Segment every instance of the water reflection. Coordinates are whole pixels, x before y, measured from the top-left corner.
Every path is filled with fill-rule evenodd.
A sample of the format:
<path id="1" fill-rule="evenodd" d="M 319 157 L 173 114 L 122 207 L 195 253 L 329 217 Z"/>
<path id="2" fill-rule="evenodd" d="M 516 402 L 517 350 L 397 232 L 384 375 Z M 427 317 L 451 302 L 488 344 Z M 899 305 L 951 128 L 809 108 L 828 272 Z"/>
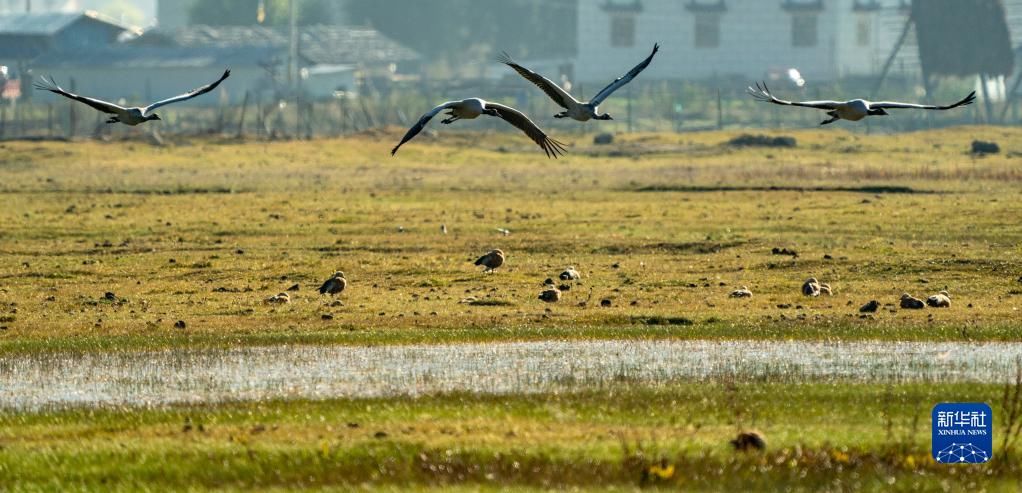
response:
<path id="1" fill-rule="evenodd" d="M 1005 382 L 1014 372 L 1015 359 L 1022 355 L 1022 343 L 819 342 L 715 341 L 551 341 L 540 342 L 364 347 L 330 346 L 283 346 L 213 350 L 170 350 L 151 352 L 117 352 L 77 355 L 0 356 L 0 408 L 11 410 L 34 410 L 75 406 L 134 405 L 138 406 L 276 398 L 316 398 L 415 395 L 444 392 L 517 393 L 597 387 L 619 381 L 655 383 L 728 377 L 743 380 L 792 382 L 811 381 L 864 381 Z"/>

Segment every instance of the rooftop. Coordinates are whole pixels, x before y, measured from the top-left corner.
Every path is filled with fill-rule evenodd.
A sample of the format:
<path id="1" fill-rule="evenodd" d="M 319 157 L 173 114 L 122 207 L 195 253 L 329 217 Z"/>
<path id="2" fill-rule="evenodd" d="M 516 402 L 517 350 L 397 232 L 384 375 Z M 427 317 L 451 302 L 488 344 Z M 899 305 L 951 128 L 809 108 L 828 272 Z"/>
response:
<path id="1" fill-rule="evenodd" d="M 421 55 L 371 28 L 327 25 L 299 27 L 299 50 L 303 58 L 314 64 L 338 64 L 393 63 L 418 60 Z M 131 43 L 138 45 L 154 45 L 188 47 L 263 47 L 284 48 L 289 44 L 287 31 L 261 26 L 218 26 L 194 25 L 175 29 L 155 29 L 148 31 Z"/>
<path id="2" fill-rule="evenodd" d="M 110 25 L 115 28 L 127 31 L 137 31 L 135 29 L 115 21 L 94 11 L 87 11 L 76 13 L 32 13 L 0 14 L 0 34 L 48 36 L 57 33 L 83 18 Z"/>

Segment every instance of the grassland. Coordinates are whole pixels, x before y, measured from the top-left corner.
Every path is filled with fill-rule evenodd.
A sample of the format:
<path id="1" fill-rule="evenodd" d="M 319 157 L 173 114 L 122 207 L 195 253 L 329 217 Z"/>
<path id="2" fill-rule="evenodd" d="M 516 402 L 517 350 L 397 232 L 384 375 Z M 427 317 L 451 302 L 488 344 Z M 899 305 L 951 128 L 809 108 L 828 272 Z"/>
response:
<path id="1" fill-rule="evenodd" d="M 392 159 L 386 152 L 398 133 L 379 132 L 340 140 L 301 142 L 241 142 L 209 140 L 158 147 L 134 142 L 0 143 L 0 254 L 0 352 L 313 342 L 355 344 L 603 337 L 1018 340 L 1020 336 L 1022 213 L 1019 130 L 967 127 L 895 136 L 868 136 L 839 131 L 796 131 L 797 149 L 736 148 L 726 144 L 736 133 L 634 135 L 607 147 L 578 143 L 564 160 L 548 161 L 514 134 L 444 134 L 434 141 L 425 136 Z M 955 301 L 952 310 L 897 311 L 891 306 L 862 319 L 856 309 L 871 299 L 894 305 L 902 291 L 924 296 L 947 287 Z M 543 280 L 574 264 L 585 276 L 557 305 L 537 300 Z M 337 307 L 313 290 L 336 269 L 345 271 L 351 284 Z M 492 275 L 481 275 L 469 262 L 492 247 L 508 251 L 508 265 Z M 834 286 L 835 296 L 809 300 L 798 295 L 801 282 L 812 275 Z M 1005 153 L 979 158 L 966 153 L 973 137 L 999 141 Z M 261 301 L 298 283 L 291 305 L 270 308 Z M 731 300 L 727 293 L 745 284 L 756 294 L 751 300 Z M 771 255 L 774 246 L 796 250 L 799 257 Z M 486 306 L 458 304 L 473 295 Z"/>
<path id="2" fill-rule="evenodd" d="M 1022 222 L 1022 129 L 966 127 L 892 136 L 870 136 L 834 129 L 794 132 L 797 148 L 743 148 L 726 144 L 737 132 L 631 135 L 608 146 L 592 146 L 580 135 L 566 158 L 550 162 L 516 135 L 480 133 L 425 135 L 392 158 L 386 155 L 401 130 L 312 142 L 241 142 L 208 138 L 158 147 L 136 142 L 2 142 L 0 152 L 0 364 L 28 353 L 279 344 L 385 344 L 510 340 L 630 338 L 1019 341 L 1022 337 Z M 0 412 L 0 490 L 283 490 L 292 488 L 487 491 L 550 489 L 632 490 L 643 484 L 694 491 L 743 490 L 836 491 L 1017 491 L 1022 470 L 1018 447 L 998 448 L 990 466 L 940 468 L 928 458 L 928 410 L 937 401 L 985 401 L 995 407 L 998 445 L 1007 432 L 1000 386 L 930 383 L 889 385 L 710 381 L 649 386 L 624 382 L 610 388 L 530 395 L 466 395 L 240 403 L 214 406 Z M 584 274 L 557 304 L 537 300 L 543 282 L 571 264 Z M 902 291 L 924 296 L 947 287 L 954 299 L 952 309 L 898 310 L 895 305 Z M 760 429 L 768 439 L 765 453 L 733 453 L 726 441 L 746 429 Z M 351 281 L 339 304 L 315 293 L 315 287 L 337 269 Z M 508 252 L 507 266 L 483 275 L 470 262 L 492 247 Z M 810 275 L 834 286 L 833 297 L 803 298 L 798 287 Z M 972 139 L 997 140 L 1005 152 L 980 158 L 967 153 Z M 642 472 L 662 459 L 677 469 L 670 479 L 642 482 Z M 297 284 L 290 305 L 268 306 L 262 300 Z M 877 314 L 860 315 L 858 307 L 873 298 L 885 304 Z M 728 292 L 743 285 L 755 292 L 751 299 L 729 299 Z M 771 254 L 775 247 L 797 251 L 798 256 Z"/>
<path id="3" fill-rule="evenodd" d="M 1008 456 L 998 447 L 992 464 L 951 467 L 935 464 L 929 456 L 929 403 L 951 400 L 1001 402 L 1001 389 L 991 385 L 802 385 L 717 381 L 652 387 L 624 385 L 609 390 L 526 396 L 443 395 L 429 398 L 269 402 L 207 407 L 178 407 L 145 411 L 85 410 L 0 417 L 0 484 L 14 490 L 101 490 L 108 491 L 212 489 L 233 490 L 302 488 L 315 489 L 446 489 L 456 487 L 466 490 L 547 489 L 632 490 L 646 483 L 690 491 L 786 490 L 792 491 L 1016 491 L 1022 470 L 1016 450 Z M 737 430 L 759 429 L 768 442 L 765 452 L 735 453 L 727 443 Z M 643 471 L 663 460 L 676 468 L 674 476 L 642 482 Z M 998 413 L 995 440 L 1000 448 L 1005 422 Z"/>

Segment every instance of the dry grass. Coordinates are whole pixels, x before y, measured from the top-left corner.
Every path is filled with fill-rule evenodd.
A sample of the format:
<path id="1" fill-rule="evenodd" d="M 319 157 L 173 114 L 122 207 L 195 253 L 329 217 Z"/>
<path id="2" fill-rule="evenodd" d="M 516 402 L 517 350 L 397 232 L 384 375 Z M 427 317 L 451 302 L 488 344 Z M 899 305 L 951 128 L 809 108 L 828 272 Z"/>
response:
<path id="1" fill-rule="evenodd" d="M 799 131 L 797 149 L 731 148 L 723 144 L 737 133 L 632 135 L 611 146 L 577 145 L 566 159 L 549 161 L 516 135 L 448 133 L 414 142 L 393 159 L 386 152 L 398 134 L 385 132 L 339 140 L 273 143 L 204 141 L 161 148 L 135 143 L 0 143 L 0 255 L 0 351 L 305 341 L 364 343 L 577 337 L 879 338 L 894 339 L 1017 339 L 1022 290 L 1020 171 L 1014 152 L 1022 130 L 968 127 L 894 136 L 867 136 L 838 131 Z M 872 299 L 894 305 L 902 291 L 925 296 L 947 287 L 954 298 L 952 309 L 905 312 L 883 307 L 875 317 L 861 318 L 856 308 Z M 568 265 L 579 267 L 585 277 L 554 306 L 537 300 L 543 281 Z M 335 307 L 313 289 L 335 270 L 344 270 L 351 284 Z M 508 252 L 508 263 L 492 275 L 481 275 L 470 262 L 493 247 Z M 965 153 L 972 138 L 1000 141 L 1007 154 L 975 159 Z M 810 275 L 834 286 L 836 296 L 805 300 L 798 287 Z M 261 301 L 298 283 L 290 305 L 271 307 Z M 728 300 L 728 292 L 745 284 L 755 293 L 751 300 Z M 795 249 L 799 258 L 771 255 L 774 246 Z M 470 295 L 484 301 L 483 307 L 457 303 Z M 489 143 L 481 150 L 465 147 L 484 135 Z M 684 320 L 693 324 L 648 324 L 649 320 Z"/>

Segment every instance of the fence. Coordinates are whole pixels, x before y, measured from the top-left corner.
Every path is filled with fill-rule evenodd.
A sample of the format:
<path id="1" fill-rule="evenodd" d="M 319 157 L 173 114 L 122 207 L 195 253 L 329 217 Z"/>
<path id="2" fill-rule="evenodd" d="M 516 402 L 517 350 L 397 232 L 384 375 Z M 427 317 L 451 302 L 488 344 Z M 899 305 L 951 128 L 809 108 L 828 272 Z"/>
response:
<path id="1" fill-rule="evenodd" d="M 744 92 L 749 81 L 721 80 L 710 82 L 635 81 L 618 91 L 600 107 L 615 119 L 587 125 L 551 117 L 561 110 L 540 91 L 523 81 L 507 81 L 455 86 L 440 84 L 405 84 L 384 93 L 375 92 L 355 97 L 346 96 L 324 101 L 311 101 L 246 94 L 243 104 L 222 107 L 170 106 L 158 110 L 163 122 L 145 124 L 142 131 L 124 126 L 104 124 L 107 116 L 79 103 L 67 101 L 0 104 L 0 139 L 95 138 L 125 138 L 143 136 L 159 139 L 161 135 L 187 135 L 208 134 L 269 139 L 326 137 L 345 135 L 388 126 L 409 127 L 423 113 L 443 101 L 479 95 L 511 105 L 523 111 L 552 134 L 568 134 L 670 131 L 680 132 L 729 128 L 812 128 L 825 118 L 820 111 L 803 108 L 790 108 L 756 102 Z M 1019 102 L 993 104 L 992 115 L 986 115 L 986 104 L 977 104 L 951 112 L 896 111 L 889 117 L 868 119 L 866 124 L 854 126 L 859 131 L 887 133 L 974 123 L 1020 124 Z M 834 83 L 797 88 L 783 80 L 770 84 L 779 97 L 794 99 L 847 99 L 867 96 L 872 80 L 846 80 Z M 883 87 L 884 99 L 920 100 L 918 83 L 907 79 L 892 79 Z M 969 80 L 943 82 L 933 100 L 954 102 L 973 89 Z M 458 129 L 515 130 L 497 119 L 484 118 L 471 122 L 458 122 Z M 601 87 L 578 85 L 571 91 L 580 99 L 593 94 Z"/>

